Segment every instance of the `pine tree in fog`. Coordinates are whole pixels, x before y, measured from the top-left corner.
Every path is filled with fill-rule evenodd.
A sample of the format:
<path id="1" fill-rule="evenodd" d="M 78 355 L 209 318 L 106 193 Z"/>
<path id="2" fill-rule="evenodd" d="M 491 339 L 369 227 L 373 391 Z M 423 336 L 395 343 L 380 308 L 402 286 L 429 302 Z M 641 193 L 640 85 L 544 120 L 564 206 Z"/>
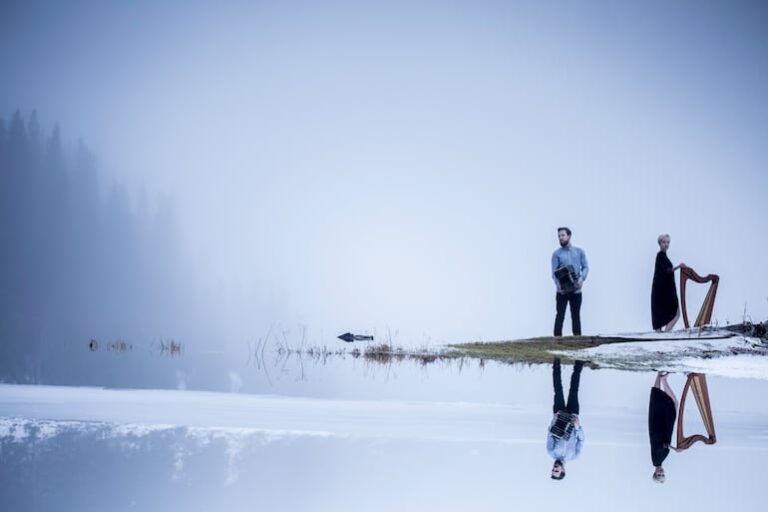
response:
<path id="1" fill-rule="evenodd" d="M 18 380 L 56 345 L 84 343 L 92 337 L 104 339 L 149 339 L 156 337 L 178 335 L 195 313 L 191 297 L 196 296 L 187 278 L 188 269 L 180 245 L 172 208 L 162 203 L 156 214 L 149 215 L 145 200 L 137 213 L 132 210 L 130 196 L 123 186 L 114 183 L 103 193 L 98 180 L 96 160 L 81 141 L 73 153 L 63 147 L 58 124 L 46 138 L 33 111 L 27 122 L 17 110 L 8 123 L 0 119 L 0 302 L 0 353 L 2 377 Z"/>

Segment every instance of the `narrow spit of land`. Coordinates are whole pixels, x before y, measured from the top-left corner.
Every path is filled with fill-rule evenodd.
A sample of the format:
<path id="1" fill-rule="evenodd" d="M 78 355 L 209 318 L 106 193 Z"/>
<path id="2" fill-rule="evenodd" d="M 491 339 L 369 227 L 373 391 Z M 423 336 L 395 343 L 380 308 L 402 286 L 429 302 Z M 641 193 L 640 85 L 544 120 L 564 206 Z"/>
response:
<path id="1" fill-rule="evenodd" d="M 330 357 L 351 357 L 373 363 L 385 365 L 407 361 L 415 362 L 424 366 L 436 363 L 455 363 L 463 367 L 464 363 L 474 362 L 482 366 L 489 361 L 505 364 L 537 365 L 551 363 L 553 357 L 559 357 L 566 365 L 578 360 L 587 361 L 588 367 L 636 371 L 666 370 L 676 372 L 701 372 L 730 377 L 768 379 L 768 323 L 745 323 L 735 325 L 713 326 L 662 333 L 655 332 L 630 334 L 558 337 L 549 336 L 505 341 L 460 343 L 436 346 L 412 347 L 399 346 L 390 339 L 382 343 L 366 343 L 351 347 L 305 346 L 303 339 L 300 348 L 292 348 L 286 340 L 278 340 L 277 356 L 288 359 L 295 356 L 323 362 Z M 252 356 L 257 360 L 262 360 L 264 343 L 260 340 Z"/>
<path id="2" fill-rule="evenodd" d="M 450 344 L 438 349 L 407 349 L 386 344 L 370 345 L 361 350 L 354 349 L 351 355 L 386 364 L 393 361 L 412 360 L 427 364 L 437 361 L 461 360 L 494 361 L 510 364 L 545 364 L 551 362 L 556 355 L 565 363 L 571 363 L 577 359 L 587 360 L 592 368 L 611 368 L 629 370 L 649 370 L 657 368 L 674 368 L 687 371 L 699 371 L 696 361 L 718 360 L 732 367 L 732 362 L 725 363 L 724 358 L 734 356 L 758 357 L 762 360 L 758 364 L 762 369 L 768 350 L 768 339 L 765 332 L 765 324 L 741 324 L 727 327 L 709 327 L 665 333 L 640 333 L 633 335 L 553 337 L 549 336 L 507 341 Z M 743 367 L 743 361 L 739 360 L 737 365 Z"/>

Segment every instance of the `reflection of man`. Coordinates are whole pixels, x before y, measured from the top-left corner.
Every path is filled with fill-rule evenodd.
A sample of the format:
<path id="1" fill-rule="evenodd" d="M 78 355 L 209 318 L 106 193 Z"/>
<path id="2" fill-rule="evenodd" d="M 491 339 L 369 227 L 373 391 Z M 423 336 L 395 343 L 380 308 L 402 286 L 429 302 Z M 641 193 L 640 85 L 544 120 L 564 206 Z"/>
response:
<path id="1" fill-rule="evenodd" d="M 584 439 L 584 434 L 579 419 L 578 389 L 584 361 L 576 361 L 571 378 L 569 393 L 567 403 L 565 402 L 561 378 L 561 366 L 559 358 L 555 358 L 553 362 L 553 374 L 554 394 L 553 417 L 549 427 L 546 445 L 548 454 L 555 460 L 551 473 L 551 479 L 562 480 L 565 476 L 565 461 L 576 459 L 580 455 Z"/>
<path id="2" fill-rule="evenodd" d="M 554 336 L 562 336 L 562 330 L 565 314 L 566 306 L 570 304 L 573 335 L 580 336 L 581 332 L 580 310 L 582 302 L 582 288 L 589 270 L 585 252 L 580 248 L 571 246 L 571 230 L 566 227 L 559 227 L 558 232 L 560 247 L 553 253 L 551 261 L 552 275 L 557 288 L 556 301 L 556 315 L 554 331 Z"/>

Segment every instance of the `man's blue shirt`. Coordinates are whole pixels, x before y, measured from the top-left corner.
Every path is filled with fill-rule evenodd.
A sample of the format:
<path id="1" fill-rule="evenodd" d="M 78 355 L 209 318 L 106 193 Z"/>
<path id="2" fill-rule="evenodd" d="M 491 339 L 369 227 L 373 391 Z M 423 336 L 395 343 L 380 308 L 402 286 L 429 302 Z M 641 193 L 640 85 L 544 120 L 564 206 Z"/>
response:
<path id="1" fill-rule="evenodd" d="M 581 452 L 584 440 L 584 433 L 581 425 L 576 425 L 569 439 L 565 440 L 556 437 L 548 430 L 546 446 L 547 451 L 553 459 L 562 461 L 571 460 L 578 458 Z M 555 423 L 556 414 L 550 424 L 550 428 Z"/>
<path id="2" fill-rule="evenodd" d="M 583 283 L 587 277 L 589 269 L 587 259 L 584 251 L 577 247 L 570 246 L 558 248 L 552 255 L 551 263 L 552 277 L 557 288 L 559 282 L 555 276 L 555 270 L 564 266 L 570 265 L 574 268 L 578 282 Z M 581 293 L 580 287 L 575 293 Z"/>

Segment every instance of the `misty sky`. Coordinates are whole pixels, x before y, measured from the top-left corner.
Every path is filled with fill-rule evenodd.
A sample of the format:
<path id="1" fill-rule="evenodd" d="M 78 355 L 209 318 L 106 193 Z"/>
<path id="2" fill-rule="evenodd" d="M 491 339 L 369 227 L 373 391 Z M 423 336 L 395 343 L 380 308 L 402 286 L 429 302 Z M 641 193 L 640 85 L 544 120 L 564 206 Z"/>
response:
<path id="1" fill-rule="evenodd" d="M 768 319 L 767 239 L 768 5 L 760 2 L 521 2 L 195 2 L 1 2 L 0 7 L 0 118 L 36 108 L 45 129 L 60 121 L 66 142 L 81 137 L 96 155 L 103 175 L 122 180 L 136 197 L 143 189 L 153 201 L 173 201 L 199 281 L 228 293 L 239 316 L 252 325 L 304 323 L 331 332 L 401 329 L 411 342 L 506 338 L 550 334 L 554 315 L 554 291 L 548 268 L 558 225 L 569 225 L 591 263 L 582 313 L 585 334 L 650 329 L 650 291 L 657 235 L 672 234 L 671 261 L 687 263 L 700 273 L 722 276 L 714 316 L 720 322 L 741 320 L 744 309 L 756 319 Z"/>

